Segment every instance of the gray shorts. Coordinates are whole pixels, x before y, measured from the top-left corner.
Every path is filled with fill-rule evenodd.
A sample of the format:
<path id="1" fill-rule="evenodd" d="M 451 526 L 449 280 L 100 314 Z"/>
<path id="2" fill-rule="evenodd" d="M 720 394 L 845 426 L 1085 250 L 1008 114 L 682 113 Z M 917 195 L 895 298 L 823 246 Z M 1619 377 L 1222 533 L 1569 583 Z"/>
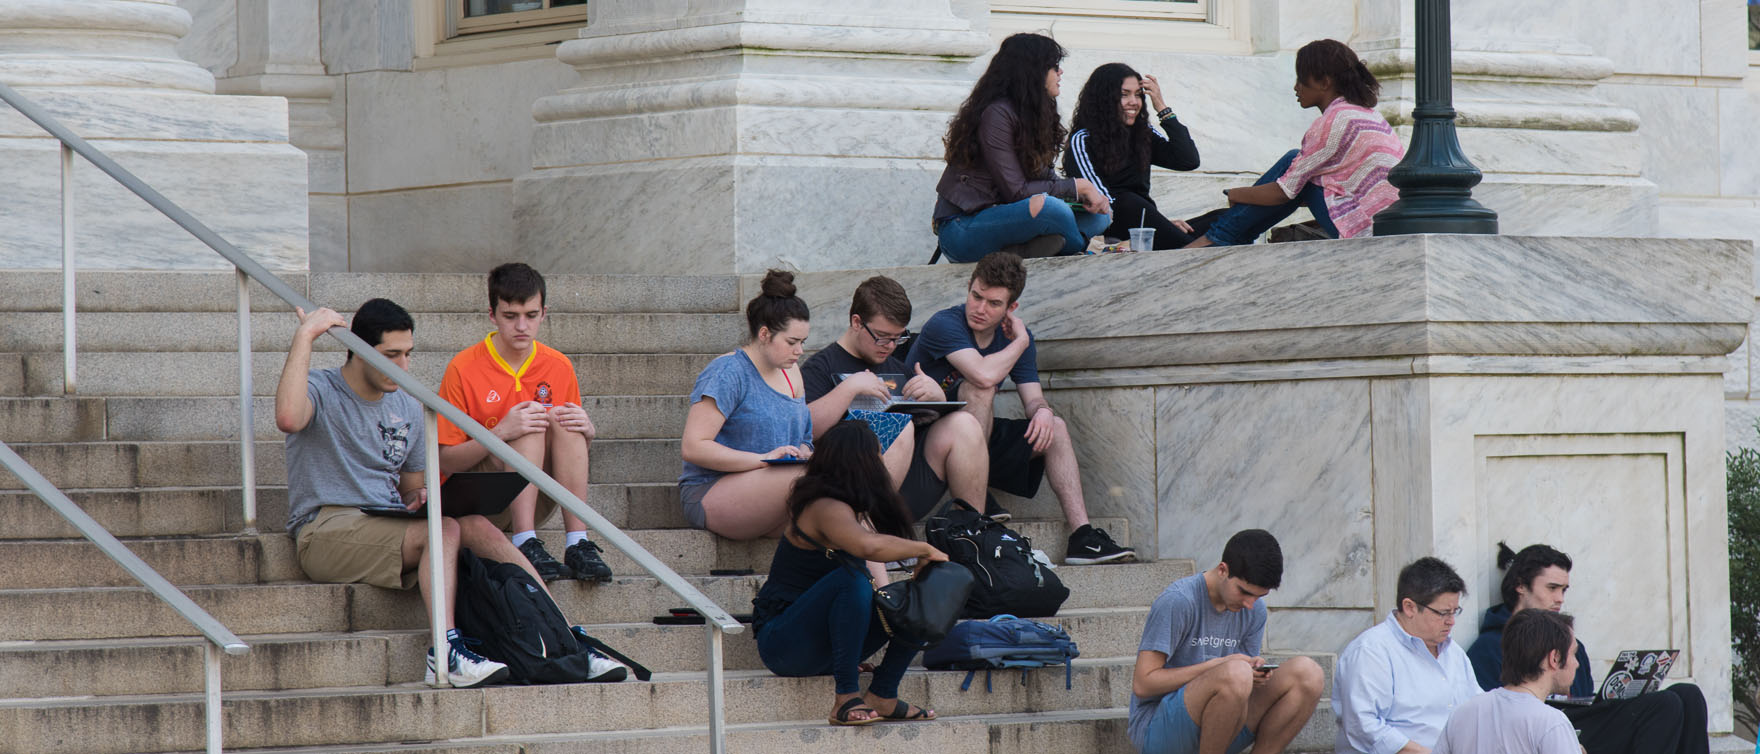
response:
<path id="1" fill-rule="evenodd" d="M 714 482 L 687 485 L 682 483 L 678 487 L 684 517 L 689 525 L 697 529 L 707 529 L 706 522 L 706 516 L 703 501 L 710 489 L 714 486 Z"/>

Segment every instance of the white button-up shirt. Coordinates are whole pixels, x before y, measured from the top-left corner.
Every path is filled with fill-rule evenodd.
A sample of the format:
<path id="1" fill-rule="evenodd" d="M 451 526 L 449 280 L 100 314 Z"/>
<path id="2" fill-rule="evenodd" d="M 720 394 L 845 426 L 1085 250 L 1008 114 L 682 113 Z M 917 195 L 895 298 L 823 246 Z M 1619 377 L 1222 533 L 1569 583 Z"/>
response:
<path id="1" fill-rule="evenodd" d="M 1435 745 L 1452 709 L 1481 691 L 1466 653 L 1451 639 L 1444 640 L 1433 657 L 1423 640 L 1406 632 L 1391 613 L 1385 621 L 1357 636 L 1337 659 L 1331 698 L 1338 724 L 1335 745 L 1336 754 L 1394 754 L 1410 740 L 1429 748 Z"/>

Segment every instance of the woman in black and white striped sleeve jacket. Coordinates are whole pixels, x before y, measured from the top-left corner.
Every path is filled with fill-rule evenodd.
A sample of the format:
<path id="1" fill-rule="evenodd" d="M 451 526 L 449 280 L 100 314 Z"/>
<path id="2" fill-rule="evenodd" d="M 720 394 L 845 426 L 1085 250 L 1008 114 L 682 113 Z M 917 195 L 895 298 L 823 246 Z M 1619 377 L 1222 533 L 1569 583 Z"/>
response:
<path id="1" fill-rule="evenodd" d="M 1155 229 L 1155 249 L 1178 249 L 1194 239 L 1193 230 L 1185 221 L 1165 218 L 1150 195 L 1150 166 L 1154 165 L 1185 172 L 1199 168 L 1199 153 L 1186 128 L 1165 104 L 1156 78 L 1141 74 L 1123 63 L 1108 63 L 1097 68 L 1089 77 L 1080 94 L 1064 159 L 1064 173 L 1073 178 L 1085 178 L 1111 200 L 1114 223 L 1104 232 L 1110 238 L 1128 238 L 1128 229 L 1142 224 Z M 1145 107 L 1152 107 L 1162 131 L 1151 128 Z"/>

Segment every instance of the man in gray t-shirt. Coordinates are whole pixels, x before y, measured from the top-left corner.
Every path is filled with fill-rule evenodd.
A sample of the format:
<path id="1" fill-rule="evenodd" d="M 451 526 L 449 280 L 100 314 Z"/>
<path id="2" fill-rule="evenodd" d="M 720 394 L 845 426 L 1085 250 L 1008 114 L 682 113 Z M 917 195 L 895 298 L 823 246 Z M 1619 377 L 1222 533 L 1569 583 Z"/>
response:
<path id="1" fill-rule="evenodd" d="M 1577 666 L 1573 621 L 1570 616 L 1543 609 L 1530 609 L 1517 612 L 1505 626 L 1500 641 L 1503 659 L 1500 681 L 1505 685 L 1466 700 L 1451 712 L 1434 748 L 1435 754 L 1499 754 L 1506 752 L 1529 754 L 1580 754 L 1584 751 L 1566 714 L 1545 704 L 1548 695 L 1569 693 Z"/>
<path id="2" fill-rule="evenodd" d="M 423 407 L 386 376 L 350 353 L 342 367 L 328 370 L 309 369 L 313 342 L 331 328 L 345 325 L 341 316 L 326 307 L 309 313 L 296 309 L 300 321 L 277 386 L 275 412 L 277 427 L 287 435 L 289 522 L 300 567 L 314 582 L 363 583 L 392 588 L 420 587 L 424 602 L 431 602 L 426 520 L 366 515 L 362 505 L 400 503 L 415 511 L 425 503 Z M 413 346 L 413 319 L 397 303 L 372 298 L 358 309 L 350 330 L 399 367 L 407 370 Z M 452 573 L 461 545 L 483 557 L 522 566 L 543 587 L 527 560 L 499 529 L 480 515 L 442 519 L 443 568 Z M 473 653 L 452 623 L 457 579 L 445 579 L 445 625 L 449 646 L 448 679 L 455 688 L 498 682 L 509 674 L 504 665 Z M 604 680 L 621 680 L 622 665 L 608 659 L 592 664 Z M 437 681 L 435 656 L 430 649 L 426 681 Z"/>
<path id="3" fill-rule="evenodd" d="M 1261 599 L 1280 584 L 1283 567 L 1281 548 L 1271 533 L 1253 528 L 1236 533 L 1226 544 L 1220 561 L 1214 568 L 1173 582 L 1153 603 L 1141 640 L 1133 676 L 1128 732 L 1134 746 L 1144 754 L 1236 754 L 1252 743 L 1255 754 L 1278 754 L 1289 744 L 1315 711 L 1323 680 L 1320 666 L 1308 657 L 1292 657 L 1276 667 L 1259 656 L 1268 611 Z"/>

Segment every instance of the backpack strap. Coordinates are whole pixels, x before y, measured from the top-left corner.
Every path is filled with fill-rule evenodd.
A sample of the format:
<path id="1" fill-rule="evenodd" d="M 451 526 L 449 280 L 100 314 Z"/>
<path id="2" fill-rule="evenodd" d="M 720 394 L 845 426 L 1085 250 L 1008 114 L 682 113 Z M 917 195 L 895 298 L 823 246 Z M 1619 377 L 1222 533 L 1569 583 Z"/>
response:
<path id="1" fill-rule="evenodd" d="M 641 681 L 649 681 L 652 674 L 649 669 L 606 644 L 603 641 L 579 631 L 576 635 L 577 640 L 583 638 L 586 645 L 628 666 L 633 674 Z"/>
<path id="2" fill-rule="evenodd" d="M 973 669 L 968 671 L 960 687 L 962 692 L 969 690 L 974 678 L 977 669 Z"/>

